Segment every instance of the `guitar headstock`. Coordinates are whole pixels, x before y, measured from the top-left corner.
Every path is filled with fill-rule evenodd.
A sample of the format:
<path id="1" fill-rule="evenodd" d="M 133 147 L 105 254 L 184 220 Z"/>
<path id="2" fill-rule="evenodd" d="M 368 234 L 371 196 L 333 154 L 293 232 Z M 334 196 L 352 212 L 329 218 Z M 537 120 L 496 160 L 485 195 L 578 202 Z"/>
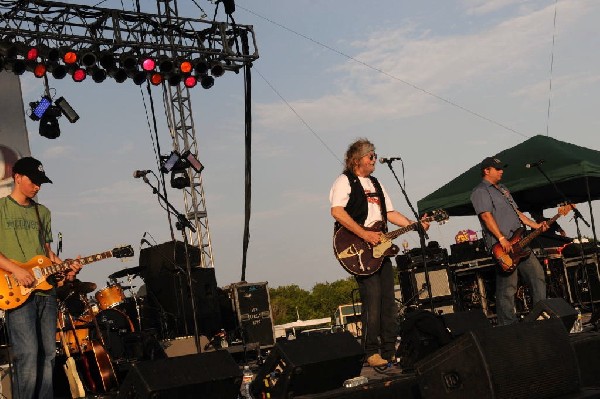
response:
<path id="1" fill-rule="evenodd" d="M 569 212 L 575 208 L 575 205 L 573 204 L 566 203 L 558 207 L 558 213 L 562 216 L 566 216 Z"/>
<path id="2" fill-rule="evenodd" d="M 125 245 L 127 246 L 118 247 L 113 249 L 112 252 L 113 257 L 118 258 L 134 257 L 134 251 L 131 245 Z"/>
<path id="3" fill-rule="evenodd" d="M 442 209 L 439 209 L 437 210 L 432 211 L 431 215 L 426 218 L 430 220 L 430 221 L 434 221 L 440 223 L 438 224 L 442 224 L 444 223 L 449 219 L 449 215 L 446 211 Z"/>

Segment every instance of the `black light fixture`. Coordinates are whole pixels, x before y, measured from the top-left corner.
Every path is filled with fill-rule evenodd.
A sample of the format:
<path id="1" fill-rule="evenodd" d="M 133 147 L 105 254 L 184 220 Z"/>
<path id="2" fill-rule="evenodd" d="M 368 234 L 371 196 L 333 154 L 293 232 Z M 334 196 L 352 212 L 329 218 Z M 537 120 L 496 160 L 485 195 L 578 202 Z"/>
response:
<path id="1" fill-rule="evenodd" d="M 48 92 L 44 95 L 43 95 L 39 101 L 30 103 L 31 111 L 29 115 L 30 119 L 36 121 L 40 121 L 39 134 L 44 137 L 51 139 L 55 139 L 60 136 L 60 128 L 58 118 L 63 114 L 71 123 L 75 123 L 80 118 L 77 113 L 71 106 L 64 97 L 58 98 L 53 104 Z"/>
<path id="2" fill-rule="evenodd" d="M 61 110 L 55 106 L 50 106 L 43 115 L 40 120 L 39 133 L 40 135 L 49 139 L 55 139 L 60 136 L 60 127 L 58 122 L 58 118 L 61 114 Z"/>
<path id="3" fill-rule="evenodd" d="M 201 173 L 204 167 L 194 154 L 193 155 L 189 149 L 180 155 L 177 151 L 170 152 L 172 153 L 168 156 L 161 156 L 162 165 L 160 169 L 163 174 L 171 173 L 170 181 L 173 188 L 182 189 L 190 186 L 191 182 L 187 169 L 189 168 L 193 169 L 196 173 Z"/>

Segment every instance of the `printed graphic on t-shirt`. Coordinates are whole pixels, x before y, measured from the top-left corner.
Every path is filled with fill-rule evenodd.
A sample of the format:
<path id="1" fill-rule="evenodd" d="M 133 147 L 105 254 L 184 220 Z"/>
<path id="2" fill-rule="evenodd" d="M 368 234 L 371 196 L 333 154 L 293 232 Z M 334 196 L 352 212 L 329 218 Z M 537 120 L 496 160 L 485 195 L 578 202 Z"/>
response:
<path id="1" fill-rule="evenodd" d="M 371 192 L 370 190 L 366 189 L 364 190 L 367 197 L 367 201 L 370 203 L 380 206 L 380 199 L 376 192 Z"/>

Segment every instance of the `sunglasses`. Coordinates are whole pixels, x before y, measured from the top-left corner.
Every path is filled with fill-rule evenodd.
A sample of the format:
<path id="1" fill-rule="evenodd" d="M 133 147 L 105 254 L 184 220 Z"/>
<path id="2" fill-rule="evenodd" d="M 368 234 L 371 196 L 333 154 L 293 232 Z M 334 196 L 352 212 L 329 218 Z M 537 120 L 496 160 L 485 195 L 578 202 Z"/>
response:
<path id="1" fill-rule="evenodd" d="M 368 156 L 371 161 L 375 159 L 375 161 L 378 157 L 376 153 L 372 153 L 374 154 L 368 154 L 364 156 Z"/>

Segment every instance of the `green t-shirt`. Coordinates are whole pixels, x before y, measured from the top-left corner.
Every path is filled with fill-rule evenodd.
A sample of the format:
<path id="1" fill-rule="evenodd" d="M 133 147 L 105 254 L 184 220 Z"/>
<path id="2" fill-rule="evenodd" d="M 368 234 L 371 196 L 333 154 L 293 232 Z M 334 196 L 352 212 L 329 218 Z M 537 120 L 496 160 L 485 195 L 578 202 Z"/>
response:
<path id="1" fill-rule="evenodd" d="M 0 198 L 0 252 L 10 259 L 23 263 L 27 262 L 33 257 L 37 255 L 45 255 L 44 248 L 40 239 L 40 228 L 34 204 L 23 206 L 19 204 L 10 196 Z M 47 243 L 52 242 L 51 221 L 51 217 L 49 209 L 42 205 L 38 204 L 39 215 L 42 223 L 42 235 Z"/>

